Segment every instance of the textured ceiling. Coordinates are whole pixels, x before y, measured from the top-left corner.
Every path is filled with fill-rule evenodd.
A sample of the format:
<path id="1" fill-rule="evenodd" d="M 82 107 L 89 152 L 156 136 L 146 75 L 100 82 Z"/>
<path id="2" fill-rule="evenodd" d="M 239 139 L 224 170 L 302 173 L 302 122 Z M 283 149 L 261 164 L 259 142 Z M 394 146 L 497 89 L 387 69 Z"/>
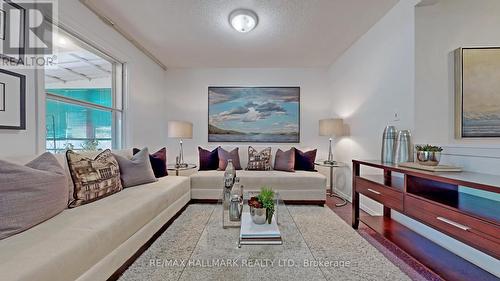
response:
<path id="1" fill-rule="evenodd" d="M 381 18 L 388 10 L 400 0 L 150 0 L 146 1 L 128 0 L 90 0 L 91 4 L 103 14 L 129 33 L 168 67 L 319 67 L 328 66 L 354 42 Z M 228 22 L 228 15 L 236 8 L 246 8 L 254 10 L 259 15 L 259 25 L 251 32 L 243 34 L 233 31 Z"/>

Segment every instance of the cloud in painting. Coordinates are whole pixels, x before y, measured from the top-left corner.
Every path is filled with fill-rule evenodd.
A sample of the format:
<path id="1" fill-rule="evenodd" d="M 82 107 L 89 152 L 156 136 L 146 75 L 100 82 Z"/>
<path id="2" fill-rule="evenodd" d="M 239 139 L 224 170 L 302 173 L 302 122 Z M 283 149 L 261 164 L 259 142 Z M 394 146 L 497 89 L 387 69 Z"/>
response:
<path id="1" fill-rule="evenodd" d="M 286 102 L 299 102 L 299 93 L 300 89 L 298 88 L 270 88 L 266 90 L 265 91 L 271 101 L 272 100 Z"/>
<path id="2" fill-rule="evenodd" d="M 245 105 L 245 107 L 249 108 L 254 107 L 254 108 L 258 106 L 258 104 L 257 104 L 252 101 L 251 102 L 247 102 Z"/>
<path id="3" fill-rule="evenodd" d="M 299 141 L 299 113 L 300 107 L 299 102 L 300 88 L 296 87 L 279 87 L 275 88 L 269 87 L 209 87 L 209 124 L 214 126 L 221 130 L 209 132 L 209 141 L 241 141 L 262 142 L 266 141 L 279 142 L 295 142 Z M 224 130 L 231 131 L 231 133 L 224 133 Z"/>
<path id="4" fill-rule="evenodd" d="M 263 113 L 264 112 L 277 112 L 286 113 L 286 110 L 281 106 L 275 103 L 270 102 L 259 105 L 260 106 L 255 107 L 256 111 Z"/>
<path id="5" fill-rule="evenodd" d="M 250 88 L 228 87 L 225 88 L 209 87 L 209 98 L 210 104 L 218 104 L 236 100 L 241 98 L 246 99 L 251 101 L 247 103 L 246 107 L 256 107 L 259 103 L 270 102 L 275 102 L 279 103 L 283 102 L 288 103 L 295 102 L 299 103 L 299 96 L 300 88 L 288 87 L 282 88 L 262 87 L 256 88 L 248 87 Z M 265 96 L 265 100 L 261 99 Z"/>
<path id="6" fill-rule="evenodd" d="M 212 104 L 218 104 L 227 102 L 238 99 L 240 97 L 241 93 L 237 91 L 236 91 L 232 88 L 209 88 L 209 103 Z"/>
<path id="7" fill-rule="evenodd" d="M 237 115 L 244 114 L 250 111 L 249 110 L 249 109 L 245 107 L 241 106 L 239 107 L 238 107 L 229 111 L 225 111 L 220 113 L 221 116 L 230 115 Z"/>
<path id="8" fill-rule="evenodd" d="M 261 114 L 256 111 L 254 110 L 256 109 L 251 108 L 247 114 L 243 117 L 241 121 L 246 123 L 251 122 L 255 122 L 261 119 L 263 119 L 262 118 Z"/>

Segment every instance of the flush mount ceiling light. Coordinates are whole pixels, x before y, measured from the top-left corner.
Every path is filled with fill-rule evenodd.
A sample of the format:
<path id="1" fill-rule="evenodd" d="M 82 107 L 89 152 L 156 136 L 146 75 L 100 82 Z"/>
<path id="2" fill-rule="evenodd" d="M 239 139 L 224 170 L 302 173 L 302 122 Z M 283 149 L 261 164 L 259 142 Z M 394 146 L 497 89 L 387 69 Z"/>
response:
<path id="1" fill-rule="evenodd" d="M 246 9 L 237 9 L 232 12 L 229 16 L 229 22 L 234 29 L 239 32 L 244 33 L 248 32 L 254 29 L 256 26 L 258 22 L 258 18 L 256 13 L 250 10 Z"/>

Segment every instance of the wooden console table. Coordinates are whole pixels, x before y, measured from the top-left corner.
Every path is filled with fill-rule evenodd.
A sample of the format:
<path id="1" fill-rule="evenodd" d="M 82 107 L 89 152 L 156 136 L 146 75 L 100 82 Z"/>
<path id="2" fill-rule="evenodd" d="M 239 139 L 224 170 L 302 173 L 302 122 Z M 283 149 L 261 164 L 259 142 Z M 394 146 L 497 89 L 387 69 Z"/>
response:
<path id="1" fill-rule="evenodd" d="M 382 163 L 378 161 L 367 161 L 353 160 L 353 210 L 352 227 L 357 229 L 360 221 L 365 220 L 360 215 L 359 207 L 360 193 L 384 205 L 384 219 L 390 219 L 392 209 L 423 223 L 494 257 L 500 260 L 500 202 L 462 192 L 459 191 L 459 186 L 496 193 L 500 193 L 500 176 L 468 172 L 430 172 L 400 167 L 396 165 Z M 366 175 L 360 176 L 360 169 L 364 166 L 381 169 L 384 174 L 376 175 Z"/>

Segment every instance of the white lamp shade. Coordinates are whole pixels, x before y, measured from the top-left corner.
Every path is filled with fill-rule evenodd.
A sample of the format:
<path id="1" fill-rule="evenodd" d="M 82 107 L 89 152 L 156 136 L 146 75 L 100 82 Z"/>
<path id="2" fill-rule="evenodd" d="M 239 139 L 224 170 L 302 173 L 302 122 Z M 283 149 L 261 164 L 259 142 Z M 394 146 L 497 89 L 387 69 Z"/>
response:
<path id="1" fill-rule="evenodd" d="M 173 138 L 192 139 L 193 135 L 193 124 L 189 122 L 183 121 L 169 121 L 168 124 L 168 137 Z"/>
<path id="2" fill-rule="evenodd" d="M 319 121 L 319 135 L 322 136 L 338 137 L 343 135 L 344 126 L 343 124 L 343 120 L 339 118 L 331 118 L 329 119 L 323 119 Z"/>

